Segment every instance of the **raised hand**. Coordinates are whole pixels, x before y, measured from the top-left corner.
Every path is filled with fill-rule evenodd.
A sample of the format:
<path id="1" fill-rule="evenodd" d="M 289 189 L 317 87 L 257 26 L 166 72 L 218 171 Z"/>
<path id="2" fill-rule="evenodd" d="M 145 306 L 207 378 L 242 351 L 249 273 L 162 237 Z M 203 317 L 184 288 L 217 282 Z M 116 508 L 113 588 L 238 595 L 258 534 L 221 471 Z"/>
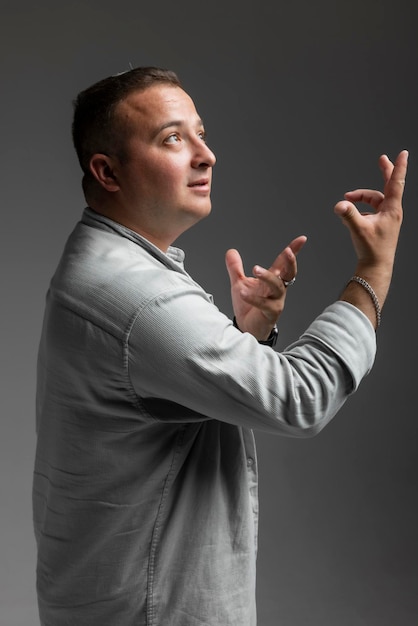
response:
<path id="1" fill-rule="evenodd" d="M 253 277 L 247 277 L 244 272 L 242 260 L 238 251 L 234 249 L 228 250 L 226 254 L 226 264 L 230 279 L 232 303 L 237 323 L 241 331 L 251 333 L 259 340 L 266 340 L 284 307 L 286 292 L 285 283 L 296 277 L 297 271 L 296 256 L 308 239 L 304 236 L 299 236 L 290 243 L 277 257 L 268 270 L 257 265 L 253 269 Z"/>
<path id="2" fill-rule="evenodd" d="M 358 189 L 345 194 L 346 201 L 339 202 L 335 207 L 335 212 L 342 218 L 345 225 L 349 228 L 355 250 L 360 263 L 369 264 L 392 263 L 396 249 L 402 218 L 402 199 L 405 183 L 408 155 L 407 151 L 401 151 L 393 165 L 386 155 L 382 155 L 379 160 L 379 165 L 382 171 L 384 180 L 384 193 L 375 190 L 365 189 Z M 368 204 L 374 209 L 374 213 L 360 213 L 352 202 L 362 202 Z"/>
<path id="3" fill-rule="evenodd" d="M 384 192 L 367 189 L 358 189 L 345 194 L 345 200 L 338 202 L 335 207 L 335 211 L 340 217 L 349 230 L 358 261 L 355 273 L 369 282 L 376 294 L 381 308 L 382 307 L 388 291 L 392 275 L 394 261 L 403 214 L 402 201 L 407 169 L 408 153 L 405 149 L 397 155 L 394 165 L 385 154 L 379 158 L 379 165 L 383 175 L 384 183 Z M 374 310 L 370 303 L 370 299 L 361 286 L 351 283 L 342 294 L 341 299 L 348 301 L 364 311 L 374 324 Z M 355 207 L 354 202 L 360 202 L 368 204 L 374 211 L 362 213 Z"/>

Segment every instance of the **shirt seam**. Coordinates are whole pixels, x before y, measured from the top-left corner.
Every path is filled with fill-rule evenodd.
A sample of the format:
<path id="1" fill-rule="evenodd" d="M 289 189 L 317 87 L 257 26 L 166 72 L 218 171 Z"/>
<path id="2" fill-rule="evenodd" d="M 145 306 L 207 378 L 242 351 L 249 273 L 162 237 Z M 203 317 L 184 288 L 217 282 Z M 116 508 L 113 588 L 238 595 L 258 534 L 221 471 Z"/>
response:
<path id="1" fill-rule="evenodd" d="M 131 391 L 137 399 L 141 406 L 142 409 L 143 405 L 141 396 L 136 392 L 130 373 L 129 359 L 130 357 L 130 349 L 129 342 L 133 327 L 142 313 L 156 301 L 163 296 L 169 295 L 171 293 L 178 291 L 178 286 L 173 287 L 171 285 L 169 288 L 163 289 L 155 295 L 150 298 L 135 310 L 130 321 L 127 325 L 124 340 L 124 366 Z M 194 283 L 193 288 L 201 294 L 207 295 L 206 294 L 199 285 Z M 144 409 L 151 418 L 156 422 L 162 422 L 160 420 L 148 412 L 144 406 Z"/>
<path id="2" fill-rule="evenodd" d="M 164 506 L 174 472 L 177 459 L 179 455 L 184 439 L 184 437 L 187 426 L 183 425 L 178 433 L 176 445 L 174 450 L 171 464 L 165 479 L 152 533 L 151 540 L 148 567 L 147 596 L 147 607 L 146 612 L 147 626 L 153 626 L 155 623 L 156 610 L 155 612 L 154 594 L 155 568 L 156 554 L 158 549 L 160 536 L 161 521 L 164 511 Z"/>
<path id="3" fill-rule="evenodd" d="M 129 337 L 130 331 L 136 318 L 140 313 L 142 307 L 138 307 L 132 316 L 132 320 L 128 322 L 126 329 L 121 331 L 121 333 L 113 332 L 97 321 L 90 316 L 84 315 L 73 307 L 69 306 L 65 299 L 61 298 L 55 293 L 53 297 L 58 299 L 63 307 L 81 319 L 91 324 L 95 327 L 100 329 L 104 333 L 109 335 L 122 344 L 122 367 L 125 378 L 127 395 L 131 403 L 138 409 L 144 413 L 146 417 L 155 422 L 159 421 L 148 411 L 143 403 L 142 398 L 136 392 L 133 386 L 129 373 L 128 361 L 129 357 L 129 349 L 127 345 L 127 338 Z"/>

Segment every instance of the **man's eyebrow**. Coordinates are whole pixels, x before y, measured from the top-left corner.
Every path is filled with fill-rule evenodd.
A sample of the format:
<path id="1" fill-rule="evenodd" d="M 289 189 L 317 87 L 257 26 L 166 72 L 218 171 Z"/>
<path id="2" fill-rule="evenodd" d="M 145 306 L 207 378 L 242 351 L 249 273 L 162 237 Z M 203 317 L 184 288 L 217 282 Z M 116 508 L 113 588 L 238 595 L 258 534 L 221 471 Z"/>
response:
<path id="1" fill-rule="evenodd" d="M 159 133 L 160 133 L 164 130 L 171 127 L 180 127 L 184 125 L 184 120 L 171 120 L 161 125 L 157 128 L 153 134 L 153 138 L 157 137 Z M 196 128 L 203 128 L 204 126 L 203 121 L 201 118 L 197 118 L 195 124 Z"/>

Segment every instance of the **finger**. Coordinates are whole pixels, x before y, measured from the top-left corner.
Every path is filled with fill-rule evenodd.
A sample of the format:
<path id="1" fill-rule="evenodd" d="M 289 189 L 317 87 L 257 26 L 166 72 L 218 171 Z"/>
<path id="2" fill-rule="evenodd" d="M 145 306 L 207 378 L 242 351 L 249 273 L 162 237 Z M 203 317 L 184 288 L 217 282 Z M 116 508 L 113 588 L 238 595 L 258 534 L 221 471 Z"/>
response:
<path id="1" fill-rule="evenodd" d="M 344 194 L 344 197 L 351 202 L 362 202 L 370 205 L 376 210 L 384 199 L 385 197 L 383 193 L 379 191 L 375 190 L 367 189 L 357 189 Z"/>
<path id="2" fill-rule="evenodd" d="M 282 299 L 276 298 L 270 298 L 245 291 L 241 293 L 242 299 L 248 304 L 257 309 L 273 324 L 276 322 L 278 316 L 283 308 L 285 299 L 286 291 L 282 292 Z"/>
<path id="3" fill-rule="evenodd" d="M 239 253 L 236 249 L 229 249 L 226 253 L 225 257 L 225 261 L 231 284 L 233 284 L 237 281 L 245 277 L 243 265 L 241 257 Z"/>
<path id="4" fill-rule="evenodd" d="M 277 256 L 273 263 L 270 267 L 270 271 L 274 272 L 276 276 L 282 275 L 285 271 L 285 267 L 291 263 L 295 262 L 295 255 L 297 255 L 305 244 L 307 240 L 306 236 L 303 235 L 298 237 L 291 241 L 287 247 Z"/>
<path id="5" fill-rule="evenodd" d="M 298 254 L 307 241 L 307 237 L 304 235 L 298 237 L 291 241 L 288 247 L 290 247 L 295 255 Z"/>
<path id="6" fill-rule="evenodd" d="M 390 161 L 387 155 L 384 154 L 379 157 L 379 166 L 382 172 L 383 177 L 385 184 L 387 183 L 391 176 L 393 171 L 394 167 L 393 163 Z"/>
<path id="7" fill-rule="evenodd" d="M 363 217 L 370 214 L 364 213 L 359 211 L 355 205 L 350 202 L 346 201 L 341 201 L 336 204 L 334 208 L 334 212 L 341 218 L 343 223 L 348 227 L 351 232 L 359 231 L 362 226 L 361 220 L 365 218 Z"/>
<path id="8" fill-rule="evenodd" d="M 400 203 L 401 202 L 404 190 L 407 171 L 408 159 L 408 151 L 402 150 L 397 157 L 390 177 L 385 184 L 385 197 L 390 203 L 393 201 Z"/>
<path id="9" fill-rule="evenodd" d="M 290 247 L 286 249 L 288 253 L 284 260 L 282 266 L 278 275 L 280 277 L 281 281 L 284 285 L 283 281 L 289 281 L 296 277 L 297 273 L 297 261 L 296 256 Z"/>
<path id="10" fill-rule="evenodd" d="M 259 281 L 265 285 L 266 289 L 264 289 L 264 297 L 273 298 L 280 298 L 284 290 L 284 285 L 282 280 L 279 275 L 275 273 L 260 266 L 256 265 L 253 269 L 253 274 Z"/>
<path id="11" fill-rule="evenodd" d="M 354 204 L 348 201 L 339 201 L 334 208 L 334 212 L 346 223 L 357 220 L 355 219 L 361 215 Z"/>

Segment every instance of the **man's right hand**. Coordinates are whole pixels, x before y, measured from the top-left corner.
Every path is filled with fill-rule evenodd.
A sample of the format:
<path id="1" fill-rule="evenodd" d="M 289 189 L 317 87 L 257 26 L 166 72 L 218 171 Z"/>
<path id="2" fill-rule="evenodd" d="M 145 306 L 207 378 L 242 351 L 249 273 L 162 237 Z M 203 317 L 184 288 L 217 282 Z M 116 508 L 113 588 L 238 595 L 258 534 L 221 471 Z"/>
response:
<path id="1" fill-rule="evenodd" d="M 238 251 L 234 249 L 228 250 L 226 254 L 226 264 L 231 284 L 231 294 L 234 312 L 238 326 L 241 331 L 250 333 L 259 340 L 266 340 L 284 307 L 286 295 L 285 281 L 289 281 L 297 275 L 297 265 L 296 256 L 306 242 L 307 237 L 303 235 L 292 240 L 284 250 L 278 255 L 268 270 L 257 265 L 253 269 L 254 277 L 247 277 L 244 271 L 242 259 Z"/>

